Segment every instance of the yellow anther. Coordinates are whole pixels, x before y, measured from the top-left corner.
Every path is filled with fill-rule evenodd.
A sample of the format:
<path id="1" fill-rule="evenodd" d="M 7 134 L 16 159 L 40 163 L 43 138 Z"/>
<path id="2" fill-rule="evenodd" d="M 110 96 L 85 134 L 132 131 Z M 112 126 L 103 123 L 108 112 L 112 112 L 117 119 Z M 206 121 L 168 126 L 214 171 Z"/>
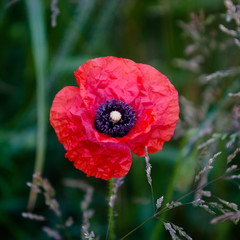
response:
<path id="1" fill-rule="evenodd" d="M 121 114 L 121 113 L 115 110 L 111 112 L 110 115 L 111 121 L 114 123 L 118 123 L 116 122 L 120 121 L 122 115 Z"/>

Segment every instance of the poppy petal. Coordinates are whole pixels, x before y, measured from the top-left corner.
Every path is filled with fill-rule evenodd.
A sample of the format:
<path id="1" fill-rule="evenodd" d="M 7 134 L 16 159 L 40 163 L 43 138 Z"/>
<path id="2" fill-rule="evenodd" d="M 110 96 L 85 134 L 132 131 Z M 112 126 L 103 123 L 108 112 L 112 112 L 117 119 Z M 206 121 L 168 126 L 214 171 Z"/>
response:
<path id="1" fill-rule="evenodd" d="M 123 177 L 129 170 L 132 163 L 130 149 L 125 144 L 103 143 L 98 143 L 91 132 L 96 131 L 94 127 L 94 120 L 84 105 L 79 92 L 79 88 L 75 87 L 65 87 L 57 94 L 53 102 L 50 112 L 50 122 L 54 129 L 57 135 L 59 140 L 67 151 L 66 156 L 69 160 L 74 161 L 74 166 L 84 172 L 89 176 L 93 176 L 107 180 L 108 179 L 114 177 Z"/>
<path id="2" fill-rule="evenodd" d="M 175 129 L 176 124 L 179 118 L 179 114 L 178 93 L 174 87 L 170 82 L 167 77 L 162 74 L 154 68 L 148 65 L 142 64 L 138 64 L 139 68 L 143 74 L 143 86 L 141 92 L 139 96 L 143 102 L 147 101 L 146 97 L 150 100 L 154 107 L 154 111 L 156 112 L 157 119 L 155 123 L 151 125 L 151 129 L 147 134 L 140 135 L 127 143 L 132 151 L 139 156 L 145 156 L 145 146 L 148 146 L 148 153 L 154 153 L 161 150 L 163 145 L 165 141 L 169 141 L 173 134 Z"/>
<path id="3" fill-rule="evenodd" d="M 92 176 L 106 180 L 111 178 L 122 177 L 128 173 L 132 163 L 131 154 L 130 150 L 128 146 L 124 144 L 104 143 L 100 143 L 89 141 L 81 141 L 76 148 L 69 151 L 65 155 L 69 160 L 74 162 L 74 166 L 78 169 L 86 173 L 88 177 Z"/>
<path id="4" fill-rule="evenodd" d="M 91 117 L 91 115 L 87 114 L 87 111 L 81 99 L 78 87 L 72 87 L 68 86 L 59 91 L 55 97 L 50 111 L 50 122 L 54 129 L 57 135 L 59 140 L 64 146 L 67 151 L 72 148 L 76 145 L 78 141 L 88 139 L 89 132 L 88 127 L 92 126 L 94 121 Z"/>
<path id="5" fill-rule="evenodd" d="M 85 64 L 81 65 L 77 71 L 75 71 L 75 75 L 78 83 L 80 87 L 80 93 L 82 97 L 84 103 L 89 111 L 93 114 L 95 114 L 101 103 L 105 103 L 107 100 L 111 100 L 116 99 L 121 100 L 126 103 L 129 103 L 135 99 L 138 95 L 142 86 L 142 74 L 138 67 L 136 63 L 128 59 L 119 58 L 115 57 L 101 57 L 99 58 L 93 59 L 86 62 Z"/>

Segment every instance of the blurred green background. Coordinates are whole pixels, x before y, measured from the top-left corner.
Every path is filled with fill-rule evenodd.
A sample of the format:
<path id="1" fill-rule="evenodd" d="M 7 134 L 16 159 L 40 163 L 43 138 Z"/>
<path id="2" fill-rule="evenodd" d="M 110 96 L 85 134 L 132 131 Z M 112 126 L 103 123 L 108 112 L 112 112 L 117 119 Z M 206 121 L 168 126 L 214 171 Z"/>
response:
<path id="1" fill-rule="evenodd" d="M 239 73 L 222 80 L 202 83 L 201 76 L 221 70 L 239 66 L 239 48 L 230 43 L 231 37 L 220 31 L 219 24 L 225 22 L 223 15 L 226 11 L 223 0 L 85 0 L 55 1 L 60 11 L 56 18 L 56 27 L 52 26 L 53 11 L 50 6 L 54 1 L 28 0 L 0 1 L 0 98 L 1 102 L 0 123 L 0 227 L 1 239 L 50 239 L 41 229 L 46 225 L 54 228 L 59 219 L 45 206 L 43 196 L 38 196 L 34 213 L 46 216 L 48 222 L 39 222 L 22 218 L 21 213 L 26 212 L 30 190 L 25 183 L 31 181 L 34 168 L 40 170 L 43 166 L 43 176 L 49 179 L 56 191 L 56 198 L 59 202 L 64 219 L 72 215 L 74 223 L 70 230 L 74 239 L 80 239 L 82 216 L 80 205 L 85 195 L 84 191 L 64 186 L 63 180 L 67 178 L 83 180 L 95 188 L 90 208 L 95 210 L 90 222 L 90 228 L 104 240 L 107 231 L 108 183 L 99 179 L 89 178 L 73 167 L 71 162 L 64 158 L 65 152 L 49 123 L 49 110 L 55 94 L 65 86 L 77 86 L 73 72 L 82 64 L 92 58 L 102 56 L 115 56 L 129 58 L 136 62 L 150 64 L 169 77 L 179 93 L 181 100 L 181 121 L 172 140 L 165 144 L 162 151 L 154 155 L 150 155 L 154 194 L 156 199 L 168 193 L 170 200 L 176 199 L 191 190 L 195 166 L 201 152 L 197 147 L 211 137 L 214 132 L 226 133 L 229 138 L 240 129 L 233 129 L 231 123 L 233 106 L 240 104 L 238 99 L 226 100 L 228 91 L 239 92 Z M 118 239 L 152 215 L 151 191 L 146 179 L 144 159 L 133 156 L 133 164 L 119 192 L 116 207 L 115 230 Z M 211 225 L 212 216 L 200 209 L 185 206 L 169 212 L 165 218 L 183 227 L 193 239 L 239 239 L 240 231 L 238 226 L 230 223 Z M 170 239 L 169 233 L 160 228 L 157 220 L 151 220 L 127 239 Z M 230 141 L 221 135 L 214 146 L 205 149 L 206 159 L 212 156 L 217 150 L 223 152 L 213 174 L 216 178 L 224 170 L 226 158 L 235 148 L 226 149 L 226 143 Z M 239 202 L 239 191 L 237 187 L 223 181 L 211 187 L 212 191 L 229 201 Z M 239 144 L 235 136 L 233 145 Z M 36 166 L 36 154 L 40 164 Z M 189 23 L 193 24 L 186 27 L 183 22 Z M 44 158 L 44 165 L 40 162 Z"/>

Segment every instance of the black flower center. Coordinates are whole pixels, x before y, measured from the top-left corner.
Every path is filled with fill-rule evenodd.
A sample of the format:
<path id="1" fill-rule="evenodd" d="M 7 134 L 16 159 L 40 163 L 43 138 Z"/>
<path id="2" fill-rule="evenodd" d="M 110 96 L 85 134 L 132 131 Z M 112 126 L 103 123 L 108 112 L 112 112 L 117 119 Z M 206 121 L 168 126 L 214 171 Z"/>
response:
<path id="1" fill-rule="evenodd" d="M 101 103 L 99 108 L 98 109 L 96 114 L 95 127 L 96 128 L 98 132 L 107 134 L 113 137 L 122 137 L 126 135 L 127 135 L 131 128 L 135 125 L 136 121 L 136 114 L 132 107 L 122 101 L 118 101 L 116 99 L 112 100 L 107 100 L 106 103 Z"/>

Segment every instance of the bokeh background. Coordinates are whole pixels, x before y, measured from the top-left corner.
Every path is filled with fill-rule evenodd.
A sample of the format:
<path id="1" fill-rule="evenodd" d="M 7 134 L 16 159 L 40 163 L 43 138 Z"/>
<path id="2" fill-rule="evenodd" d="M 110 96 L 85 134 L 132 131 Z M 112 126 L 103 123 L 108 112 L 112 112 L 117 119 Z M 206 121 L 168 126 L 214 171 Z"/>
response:
<path id="1" fill-rule="evenodd" d="M 55 94 L 65 86 L 77 86 L 73 72 L 82 64 L 91 58 L 103 56 L 115 56 L 129 58 L 136 62 L 150 64 L 169 77 L 179 93 L 181 110 L 180 119 L 173 139 L 165 145 L 162 151 L 149 157 L 152 168 L 153 189 L 155 200 L 163 195 L 168 201 L 175 200 L 192 190 L 194 175 L 215 152 L 222 152 L 208 178 L 213 179 L 225 172 L 227 158 L 239 145 L 239 97 L 231 97 L 227 94 L 239 92 L 240 83 L 238 33 L 232 34 L 219 28 L 220 24 L 236 30 L 239 26 L 235 20 L 226 21 L 226 7 L 223 0 L 74 0 L 64 1 L 30 0 L 8 1 L 0 2 L 0 99 L 1 103 L 0 122 L 0 227 L 1 239 L 51 239 L 42 229 L 45 225 L 55 230 L 59 220 L 45 204 L 43 195 L 39 195 L 33 212 L 45 216 L 47 220 L 43 222 L 26 219 L 20 214 L 27 211 L 30 188 L 25 183 L 31 182 L 34 169 L 42 169 L 42 175 L 49 180 L 56 191 L 56 195 L 64 220 L 72 215 L 74 223 L 69 229 L 73 239 L 80 239 L 83 214 L 80 205 L 84 198 L 86 191 L 80 189 L 66 186 L 66 179 L 81 180 L 92 186 L 94 190 L 89 208 L 94 210 L 89 229 L 94 231 L 95 235 L 105 240 L 108 224 L 107 212 L 108 208 L 108 182 L 99 179 L 88 178 L 81 172 L 75 169 L 70 161 L 64 158 L 65 150 L 59 142 L 48 120 L 50 107 Z M 116 239 L 119 239 L 153 214 L 151 191 L 146 178 L 144 158 L 133 157 L 133 164 L 118 193 L 115 222 Z M 164 218 L 182 227 L 194 239 L 239 240 L 240 232 L 239 227 L 231 222 L 210 224 L 213 216 L 203 210 L 187 205 L 167 212 Z M 169 233 L 165 231 L 158 219 L 153 219 L 132 234 L 128 239 L 171 239 Z M 216 195 L 230 202 L 239 203 L 240 195 L 238 185 L 221 180 L 207 187 Z M 191 195 L 182 202 L 192 201 L 195 195 Z M 221 70 L 216 76 L 208 75 Z M 36 158 L 41 163 L 36 167 Z M 239 155 L 233 160 L 237 163 Z"/>

